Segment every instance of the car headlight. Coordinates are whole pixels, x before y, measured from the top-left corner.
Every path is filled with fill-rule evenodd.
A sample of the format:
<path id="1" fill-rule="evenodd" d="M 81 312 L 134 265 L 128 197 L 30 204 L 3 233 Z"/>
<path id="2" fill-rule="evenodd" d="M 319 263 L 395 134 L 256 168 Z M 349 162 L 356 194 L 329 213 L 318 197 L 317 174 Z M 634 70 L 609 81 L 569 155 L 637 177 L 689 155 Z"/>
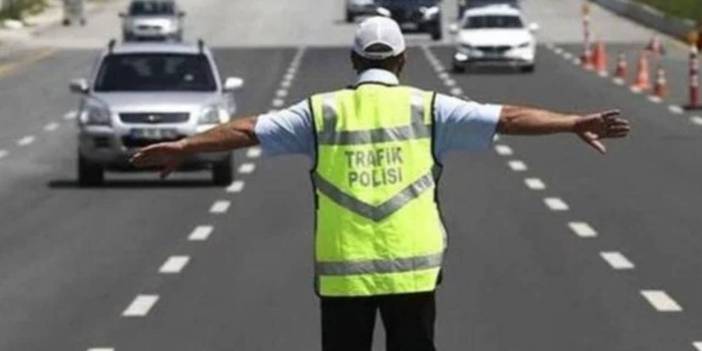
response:
<path id="1" fill-rule="evenodd" d="M 83 113 L 82 120 L 84 124 L 89 125 L 96 125 L 111 126 L 111 114 L 108 108 L 104 106 L 100 106 L 95 104 L 87 104 Z"/>
<path id="2" fill-rule="evenodd" d="M 517 48 L 528 48 L 531 44 L 532 43 L 528 41 L 526 42 L 525 42 L 521 44 L 517 45 Z"/>
<path id="3" fill-rule="evenodd" d="M 220 109 L 218 105 L 213 105 L 204 108 L 201 112 L 198 121 L 199 124 L 217 124 L 221 123 L 220 114 Z"/>
<path id="4" fill-rule="evenodd" d="M 434 17 L 439 14 L 440 10 L 438 6 L 434 6 L 430 7 L 421 7 L 420 10 L 425 18 L 425 19 L 429 19 Z"/>

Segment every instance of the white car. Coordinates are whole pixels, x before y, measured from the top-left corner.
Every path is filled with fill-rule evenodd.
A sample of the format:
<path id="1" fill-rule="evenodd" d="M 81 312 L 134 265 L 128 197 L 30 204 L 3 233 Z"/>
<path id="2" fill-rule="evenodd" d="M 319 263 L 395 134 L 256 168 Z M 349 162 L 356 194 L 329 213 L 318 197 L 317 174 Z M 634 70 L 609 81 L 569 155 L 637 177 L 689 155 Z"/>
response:
<path id="1" fill-rule="evenodd" d="M 462 72 L 471 65 L 482 64 L 491 64 L 510 65 L 518 68 L 524 72 L 533 72 L 535 67 L 536 47 L 536 40 L 533 34 L 538 28 L 538 24 L 533 23 L 526 27 L 521 11 L 517 7 L 508 5 L 491 5 L 467 10 L 459 24 L 452 26 L 451 30 L 456 36 L 457 47 L 453 59 L 453 71 Z"/>

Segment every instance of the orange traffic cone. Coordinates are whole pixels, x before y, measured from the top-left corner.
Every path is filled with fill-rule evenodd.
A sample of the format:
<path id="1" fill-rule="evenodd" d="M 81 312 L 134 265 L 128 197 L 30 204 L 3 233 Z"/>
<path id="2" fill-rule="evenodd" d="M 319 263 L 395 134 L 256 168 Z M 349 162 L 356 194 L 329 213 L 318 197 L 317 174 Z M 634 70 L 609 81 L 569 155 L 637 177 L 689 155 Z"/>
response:
<path id="1" fill-rule="evenodd" d="M 628 68 L 628 64 L 626 59 L 626 55 L 622 52 L 618 57 L 618 59 L 615 73 L 615 77 L 616 81 L 620 84 L 622 84 L 626 81 Z"/>
<path id="2" fill-rule="evenodd" d="M 582 67 L 587 70 L 593 70 L 594 68 L 594 59 L 595 57 L 591 48 L 590 45 L 586 45 L 581 60 Z"/>
<path id="3" fill-rule="evenodd" d="M 654 96 L 662 99 L 667 95 L 668 91 L 667 81 L 665 72 L 663 68 L 659 66 L 656 73 L 656 79 L 654 87 Z"/>
<path id="4" fill-rule="evenodd" d="M 596 45 L 594 62 L 595 70 L 602 76 L 607 75 L 607 58 L 605 46 L 603 42 L 599 41 Z"/>
<path id="5" fill-rule="evenodd" d="M 651 89 L 649 70 L 648 58 L 646 52 L 642 52 L 640 56 L 638 64 L 637 69 L 636 79 L 632 87 L 632 90 L 637 91 L 643 91 Z"/>

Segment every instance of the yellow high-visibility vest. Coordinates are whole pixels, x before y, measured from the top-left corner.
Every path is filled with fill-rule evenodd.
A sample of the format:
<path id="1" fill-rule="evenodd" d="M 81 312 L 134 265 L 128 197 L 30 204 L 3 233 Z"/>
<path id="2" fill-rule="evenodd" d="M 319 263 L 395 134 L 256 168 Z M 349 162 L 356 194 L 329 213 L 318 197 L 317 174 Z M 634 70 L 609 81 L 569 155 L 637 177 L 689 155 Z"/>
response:
<path id="1" fill-rule="evenodd" d="M 310 101 L 314 118 L 316 142 L 316 164 L 312 173 L 316 195 L 315 277 L 317 293 L 322 296 L 369 296 L 433 291 L 436 287 L 446 245 L 446 237 L 436 200 L 436 180 L 439 174 L 439 165 L 434 158 L 432 144 L 434 94 L 407 87 L 376 84 L 362 84 L 355 88 L 313 96 Z"/>

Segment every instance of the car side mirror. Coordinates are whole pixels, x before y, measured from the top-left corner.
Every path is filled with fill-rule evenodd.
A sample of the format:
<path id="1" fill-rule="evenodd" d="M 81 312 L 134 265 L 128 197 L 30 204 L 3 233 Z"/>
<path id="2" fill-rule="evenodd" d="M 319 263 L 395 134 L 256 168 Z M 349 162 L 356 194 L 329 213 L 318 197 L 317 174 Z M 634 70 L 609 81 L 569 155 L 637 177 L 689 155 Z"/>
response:
<path id="1" fill-rule="evenodd" d="M 530 23 L 528 27 L 529 31 L 534 32 L 538 31 L 540 29 L 540 25 L 537 23 Z"/>
<path id="2" fill-rule="evenodd" d="M 449 32 L 453 35 L 454 35 L 458 34 L 459 30 L 459 28 L 458 24 L 454 23 L 449 26 Z"/>
<path id="3" fill-rule="evenodd" d="M 82 78 L 80 79 L 75 79 L 70 82 L 69 86 L 70 90 L 72 93 L 81 94 L 87 94 L 89 90 L 89 88 L 87 80 Z"/>
<path id="4" fill-rule="evenodd" d="M 224 88 L 223 86 L 224 91 L 232 92 L 241 89 L 244 85 L 244 81 L 242 78 L 236 77 L 229 77 L 225 80 L 224 84 Z"/>

